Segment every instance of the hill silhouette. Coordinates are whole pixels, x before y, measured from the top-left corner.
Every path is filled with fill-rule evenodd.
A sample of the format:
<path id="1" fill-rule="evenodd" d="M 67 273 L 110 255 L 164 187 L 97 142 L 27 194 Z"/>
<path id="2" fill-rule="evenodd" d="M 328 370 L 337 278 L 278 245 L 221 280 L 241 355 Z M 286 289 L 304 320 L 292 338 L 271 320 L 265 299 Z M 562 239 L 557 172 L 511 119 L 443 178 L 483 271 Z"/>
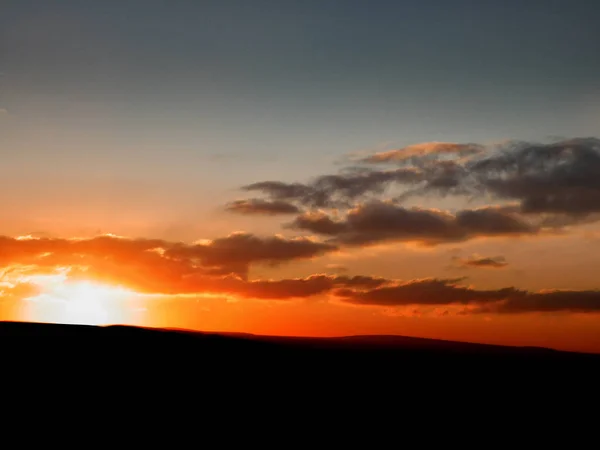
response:
<path id="1" fill-rule="evenodd" d="M 565 398 L 573 396 L 573 389 L 594 390 L 600 373 L 600 355 L 565 352 L 541 348 L 498 346 L 396 336 L 352 336 L 336 338 L 315 338 L 264 336 L 240 333 L 218 333 L 171 329 L 158 329 L 118 325 L 106 327 L 15 322 L 0 322 L 1 355 L 6 392 L 29 392 L 36 386 L 39 392 L 52 392 L 60 403 L 66 396 L 85 399 L 110 400 L 113 411 L 129 416 L 160 414 L 164 421 L 171 421 L 170 414 L 187 410 L 188 404 L 209 414 L 213 421 L 225 420 L 231 424 L 233 414 L 242 423 L 263 418 L 259 408 L 265 408 L 283 421 L 311 409 L 310 421 L 322 414 L 335 418 L 337 414 L 359 414 L 368 422 L 372 414 L 387 404 L 408 411 L 431 411 L 444 405 L 469 406 L 475 414 L 496 413 L 502 404 L 530 406 L 558 402 L 559 390 L 567 390 Z"/>
<path id="2" fill-rule="evenodd" d="M 82 348 L 92 351 L 101 348 L 104 355 L 109 354 L 116 359 L 133 349 L 138 357 L 152 353 L 153 358 L 182 356 L 199 358 L 205 363 L 220 361 L 233 361 L 251 358 L 257 362 L 272 364 L 292 361 L 309 366 L 317 364 L 322 368 L 328 366 L 333 368 L 342 365 L 359 365 L 367 362 L 373 368 L 397 369 L 402 366 L 448 362 L 459 364 L 517 364 L 521 366 L 576 364 L 600 364 L 600 355 L 560 351 L 545 348 L 504 346 L 399 336 L 373 335 L 324 338 L 318 337 L 293 337 L 254 335 L 246 333 L 216 332 L 206 332 L 167 328 L 151 328 L 119 325 L 101 326 L 73 325 L 0 321 L 0 338 L 4 342 L 11 342 L 39 349 L 51 344 L 56 355 L 64 356 L 79 353 Z"/>

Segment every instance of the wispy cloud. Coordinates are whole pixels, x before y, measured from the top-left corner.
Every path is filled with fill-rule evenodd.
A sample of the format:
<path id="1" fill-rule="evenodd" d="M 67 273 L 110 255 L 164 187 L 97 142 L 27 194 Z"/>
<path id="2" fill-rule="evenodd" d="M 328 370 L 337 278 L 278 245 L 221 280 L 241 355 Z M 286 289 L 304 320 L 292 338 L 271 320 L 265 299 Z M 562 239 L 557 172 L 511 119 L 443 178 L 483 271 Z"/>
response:
<path id="1" fill-rule="evenodd" d="M 474 255 L 468 258 L 461 258 L 456 256 L 451 259 L 458 267 L 469 268 L 499 269 L 507 267 L 508 263 L 504 257 L 502 256 L 485 257 Z"/>
<path id="2" fill-rule="evenodd" d="M 484 145 L 471 143 L 464 144 L 444 142 L 427 142 L 411 145 L 403 148 L 380 152 L 365 157 L 360 161 L 368 163 L 384 163 L 389 162 L 418 164 L 428 160 L 435 159 L 445 156 L 458 157 L 471 156 L 483 153 L 486 148 Z"/>
<path id="3" fill-rule="evenodd" d="M 247 215 L 275 215 L 299 213 L 300 209 L 296 206 L 285 201 L 277 200 L 251 199 L 234 201 L 226 205 L 226 210 Z"/>

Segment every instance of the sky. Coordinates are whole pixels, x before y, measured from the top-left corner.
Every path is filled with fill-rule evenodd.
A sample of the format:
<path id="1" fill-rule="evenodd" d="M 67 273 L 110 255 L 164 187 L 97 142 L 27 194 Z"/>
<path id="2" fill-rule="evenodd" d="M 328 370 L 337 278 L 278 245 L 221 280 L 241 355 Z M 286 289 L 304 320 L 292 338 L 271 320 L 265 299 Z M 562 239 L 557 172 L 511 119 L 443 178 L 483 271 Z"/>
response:
<path id="1" fill-rule="evenodd" d="M 3 0 L 0 5 L 0 209 L 0 319 L 9 320 L 138 324 L 267 334 L 312 335 L 392 334 L 600 352 L 600 290 L 595 269 L 600 265 L 600 33 L 595 22 L 600 6 L 593 0 L 456 0 L 182 1 Z"/>

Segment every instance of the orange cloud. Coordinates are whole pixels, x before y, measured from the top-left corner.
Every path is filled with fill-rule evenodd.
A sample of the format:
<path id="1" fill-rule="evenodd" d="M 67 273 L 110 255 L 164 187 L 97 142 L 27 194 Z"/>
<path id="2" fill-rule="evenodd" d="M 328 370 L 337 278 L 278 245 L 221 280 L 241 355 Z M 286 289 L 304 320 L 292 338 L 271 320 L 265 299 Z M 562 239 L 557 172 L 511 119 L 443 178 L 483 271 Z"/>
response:
<path id="1" fill-rule="evenodd" d="M 464 144 L 444 142 L 426 142 L 412 145 L 399 149 L 376 153 L 364 159 L 363 162 L 373 163 L 392 162 L 402 162 L 412 160 L 413 162 L 418 159 L 424 159 L 431 156 L 436 157 L 441 155 L 464 156 L 469 156 L 482 153 L 485 149 L 484 145 L 474 144 Z"/>
<path id="2" fill-rule="evenodd" d="M 461 258 L 457 257 L 453 258 L 455 263 L 462 267 L 469 268 L 484 268 L 498 269 L 505 268 L 508 264 L 504 257 L 500 256 L 488 257 L 480 257 L 475 255 L 469 258 Z"/>
<path id="3" fill-rule="evenodd" d="M 228 236 L 197 244 L 189 244 L 152 239 L 132 239 L 104 236 L 87 239 L 65 239 L 43 238 L 21 239 L 0 236 L 0 266 L 28 265 L 39 268 L 74 267 L 73 273 L 89 272 L 106 279 L 124 279 L 142 290 L 153 289 L 193 277 L 204 276 L 220 276 L 230 274 L 246 279 L 250 264 L 281 264 L 296 260 L 308 259 L 337 250 L 334 245 L 316 242 L 306 238 L 260 237 L 244 233 L 235 233 Z"/>
<path id="4" fill-rule="evenodd" d="M 245 200 L 237 200 L 226 205 L 226 210 L 240 214 L 251 215 L 267 215 L 290 214 L 299 213 L 300 209 L 296 206 L 290 203 L 283 201 L 278 201 L 276 200 L 272 201 L 260 199 L 247 199 Z"/>
<path id="5" fill-rule="evenodd" d="M 577 291 L 569 290 L 532 292 L 513 287 L 491 290 L 483 290 L 463 285 L 464 278 L 446 279 L 431 278 L 405 281 L 378 277 L 316 274 L 305 277 L 273 280 L 267 279 L 248 280 L 245 276 L 248 265 L 259 263 L 278 263 L 313 257 L 334 249 L 306 239 L 287 239 L 277 236 L 264 238 L 242 233 L 237 234 L 199 244 L 184 244 L 151 239 L 130 239 L 104 236 L 88 239 L 20 239 L 0 237 L 0 247 L 4 269 L 0 278 L 0 296 L 5 300 L 13 300 L 37 295 L 38 286 L 31 280 L 42 273 L 67 273 L 69 279 L 99 281 L 128 288 L 141 293 L 172 295 L 182 294 L 213 295 L 271 300 L 283 300 L 328 294 L 339 301 L 349 304 L 385 307 L 424 306 L 428 307 L 465 306 L 464 314 L 496 313 L 513 314 L 532 312 L 576 312 L 583 313 L 600 312 L 600 290 Z"/>

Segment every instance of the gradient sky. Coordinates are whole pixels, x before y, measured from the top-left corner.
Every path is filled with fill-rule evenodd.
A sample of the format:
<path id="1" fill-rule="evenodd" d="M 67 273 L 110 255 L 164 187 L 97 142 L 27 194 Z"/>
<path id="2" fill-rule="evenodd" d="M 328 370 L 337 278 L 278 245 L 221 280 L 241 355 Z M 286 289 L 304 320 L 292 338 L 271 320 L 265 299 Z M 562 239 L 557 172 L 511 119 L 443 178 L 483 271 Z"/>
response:
<path id="1" fill-rule="evenodd" d="M 333 244 L 336 250 L 289 258 L 274 267 L 263 254 L 246 263 L 246 280 L 299 278 L 319 273 L 384 277 L 394 284 L 423 279 L 454 280 L 481 292 L 511 287 L 533 293 L 547 288 L 585 291 L 595 306 L 510 314 L 423 310 L 422 305 L 350 306 L 328 299 L 327 290 L 297 299 L 255 299 L 240 286 L 233 289 L 244 298 L 163 299 L 142 307 L 149 311 L 143 324 L 268 333 L 325 335 L 387 333 L 600 351 L 596 268 L 600 265 L 599 186 L 583 168 L 600 169 L 590 154 L 599 153 L 597 142 L 582 139 L 600 137 L 600 32 L 597 25 L 600 3 L 590 0 L 429 0 L 179 1 L 3 0 L 0 6 L 0 189 L 2 236 L 32 235 L 61 240 L 111 233 L 130 239 L 157 239 L 172 243 L 222 239 L 239 230 L 260 238 L 310 236 L 313 242 Z M 393 203 L 395 208 L 436 208 L 455 212 L 484 205 L 521 205 L 521 210 L 506 212 L 516 221 L 523 219 L 536 230 L 523 235 L 503 232 L 492 238 L 461 223 L 461 235 L 423 248 L 416 243 L 422 235 L 391 232 L 369 243 L 349 244 L 349 239 L 366 237 L 318 233 L 314 226 L 289 226 L 298 214 L 319 213 L 343 222 L 346 213 L 376 200 L 389 201 L 387 193 L 371 191 L 367 197 L 352 197 L 347 205 L 309 205 L 298 197 L 274 198 L 271 191 L 244 191 L 241 187 L 264 181 L 310 184 L 318 176 L 339 174 L 356 165 L 375 172 L 385 168 L 361 159 L 388 151 L 406 154 L 417 143 L 478 144 L 491 159 L 501 143 L 515 155 L 532 148 L 550 150 L 552 146 L 578 147 L 569 177 L 549 178 L 544 189 L 522 183 L 502 190 L 487 179 L 472 187 L 469 196 L 435 188 Z M 231 202 L 258 197 L 293 205 L 298 213 L 266 214 L 254 203 L 237 210 Z M 3 241 L 6 267 L 25 263 L 16 241 Z M 527 211 L 528 201 L 561 197 L 569 198 L 562 205 Z M 141 288 L 129 275 L 111 273 L 111 280 Z M 372 209 L 379 221 L 414 220 L 393 218 Z M 438 145 L 421 146 L 436 156 L 445 151 Z M 76 264 L 65 250 L 61 264 Z M 61 320 L 60 316 L 37 315 L 42 320 Z M 567 209 L 564 204 L 582 204 L 579 211 Z M 4 307 L 5 317 L 16 317 L 12 308 Z M 95 258 L 104 251 L 102 245 L 93 251 Z M 385 169 L 399 168 L 393 161 Z"/>

